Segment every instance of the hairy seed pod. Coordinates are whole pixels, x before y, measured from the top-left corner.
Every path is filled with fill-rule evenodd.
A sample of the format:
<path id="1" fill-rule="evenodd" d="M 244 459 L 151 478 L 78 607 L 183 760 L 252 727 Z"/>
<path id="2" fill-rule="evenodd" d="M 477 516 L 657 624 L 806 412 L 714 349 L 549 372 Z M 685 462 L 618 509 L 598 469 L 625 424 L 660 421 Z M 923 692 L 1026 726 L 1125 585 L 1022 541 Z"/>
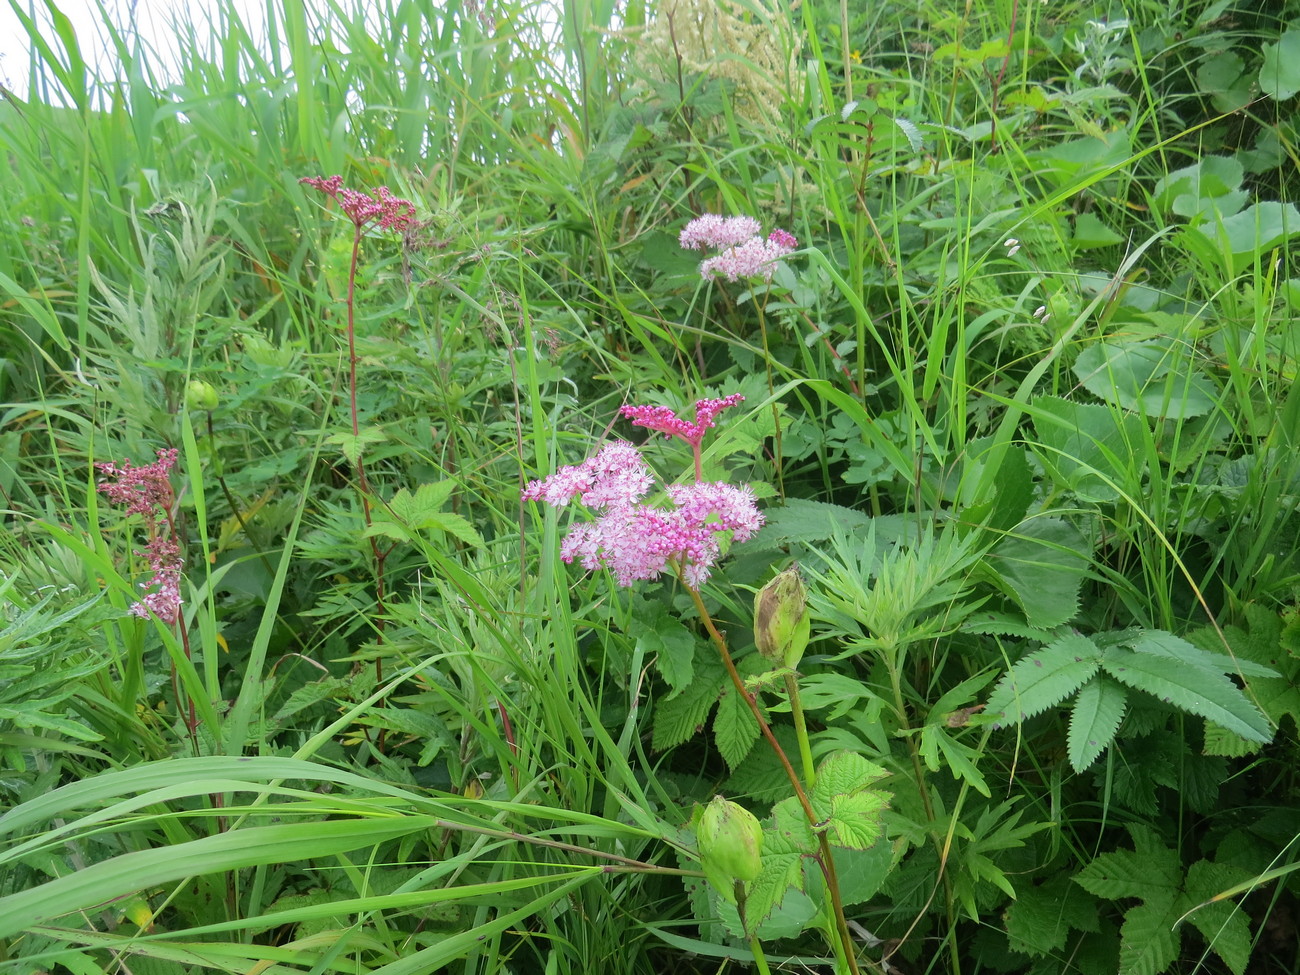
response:
<path id="1" fill-rule="evenodd" d="M 743 807 L 720 796 L 715 797 L 700 815 L 695 829 L 703 866 L 710 882 L 729 900 L 733 899 L 735 881 L 751 882 L 758 876 L 760 869 L 760 855 L 763 839 L 762 826 L 756 817 Z"/>
<path id="2" fill-rule="evenodd" d="M 796 564 L 775 577 L 755 595 L 754 630 L 757 649 L 769 662 L 793 669 L 798 665 L 808 644 L 810 632 L 810 616 L 807 604 L 807 591 Z"/>

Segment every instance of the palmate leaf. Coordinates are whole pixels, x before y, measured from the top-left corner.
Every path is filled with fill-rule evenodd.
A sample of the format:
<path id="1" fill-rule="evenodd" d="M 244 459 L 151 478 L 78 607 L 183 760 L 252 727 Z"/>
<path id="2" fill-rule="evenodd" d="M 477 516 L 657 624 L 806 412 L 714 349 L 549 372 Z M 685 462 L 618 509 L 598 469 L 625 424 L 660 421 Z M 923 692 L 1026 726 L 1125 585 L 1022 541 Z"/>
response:
<path id="1" fill-rule="evenodd" d="M 1150 694 L 1181 709 L 1208 719 L 1251 741 L 1268 742 L 1272 736 L 1271 729 L 1265 717 L 1226 676 L 1194 666 L 1171 666 L 1169 661 L 1153 655 L 1138 653 L 1122 647 L 1111 647 L 1106 650 L 1101 662 L 1106 672 L 1120 682 Z"/>
<path id="2" fill-rule="evenodd" d="M 1076 771 L 1081 772 L 1088 768 L 1113 741 L 1127 706 L 1127 692 L 1123 686 L 1103 677 L 1096 676 L 1080 689 L 1071 713 L 1068 736 L 1068 751 L 1070 763 Z"/>
<path id="3" fill-rule="evenodd" d="M 1069 633 L 1020 660 L 997 684 L 987 703 L 987 714 L 1004 715 L 1006 724 L 1016 723 L 1058 705 L 1092 678 L 1100 666 L 1101 651 L 1093 641 L 1079 633 Z"/>

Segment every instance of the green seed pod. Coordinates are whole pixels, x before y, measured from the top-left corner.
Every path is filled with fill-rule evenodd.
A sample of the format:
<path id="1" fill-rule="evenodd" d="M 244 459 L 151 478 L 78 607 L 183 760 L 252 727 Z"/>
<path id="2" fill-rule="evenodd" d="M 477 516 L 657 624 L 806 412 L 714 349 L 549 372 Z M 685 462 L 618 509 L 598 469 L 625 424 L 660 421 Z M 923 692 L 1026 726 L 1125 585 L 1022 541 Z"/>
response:
<path id="1" fill-rule="evenodd" d="M 757 878 L 760 871 L 760 855 L 763 839 L 762 827 L 758 819 L 746 809 L 717 795 L 702 812 L 696 825 L 696 834 L 704 870 L 711 884 L 727 899 L 734 902 L 736 881 L 750 882 Z"/>
<path id="2" fill-rule="evenodd" d="M 206 382 L 198 380 L 188 382 L 185 393 L 185 399 L 186 405 L 190 411 L 195 412 L 215 410 L 219 403 L 218 393 L 214 386 Z"/>
<path id="3" fill-rule="evenodd" d="M 757 648 L 764 658 L 776 664 L 793 669 L 797 667 L 808 644 L 810 632 L 810 616 L 807 605 L 807 591 L 796 564 L 775 577 L 755 595 L 754 629 Z"/>

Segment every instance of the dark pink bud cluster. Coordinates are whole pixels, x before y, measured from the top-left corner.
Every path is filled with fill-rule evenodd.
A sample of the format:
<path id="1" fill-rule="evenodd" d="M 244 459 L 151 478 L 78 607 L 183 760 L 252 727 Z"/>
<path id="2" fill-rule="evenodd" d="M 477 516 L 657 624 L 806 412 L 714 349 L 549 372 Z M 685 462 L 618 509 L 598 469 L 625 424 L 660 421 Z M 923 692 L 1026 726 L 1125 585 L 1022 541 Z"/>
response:
<path id="1" fill-rule="evenodd" d="M 385 185 L 376 188 L 374 196 L 344 187 L 341 174 L 329 177 L 303 177 L 298 182 L 313 187 L 337 201 L 343 211 L 359 230 L 377 220 L 380 229 L 402 233 L 415 223 L 415 207 L 411 201 L 393 196 Z"/>
<path id="2" fill-rule="evenodd" d="M 157 451 L 157 460 L 152 464 L 136 468 L 127 460 L 120 464 L 98 463 L 95 467 L 110 480 L 101 481 L 97 489 L 115 503 L 126 506 L 126 514 L 140 514 L 145 518 L 149 539 L 144 552 L 138 554 L 145 558 L 153 573 L 151 579 L 140 587 L 147 593 L 130 608 L 134 615 L 145 618 L 155 615 L 165 622 L 174 623 L 179 619 L 181 603 L 180 584 L 183 562 L 171 523 L 171 507 L 175 498 L 170 481 L 170 473 L 179 455 L 175 448 Z"/>
<path id="3" fill-rule="evenodd" d="M 631 420 L 635 424 L 671 436 L 680 437 L 694 448 L 699 446 L 708 430 L 715 426 L 715 419 L 718 413 L 743 401 L 744 395 L 732 394 L 719 399 L 703 399 L 696 402 L 694 423 L 680 419 L 672 409 L 659 406 L 623 406 L 620 411 L 622 416 Z"/>

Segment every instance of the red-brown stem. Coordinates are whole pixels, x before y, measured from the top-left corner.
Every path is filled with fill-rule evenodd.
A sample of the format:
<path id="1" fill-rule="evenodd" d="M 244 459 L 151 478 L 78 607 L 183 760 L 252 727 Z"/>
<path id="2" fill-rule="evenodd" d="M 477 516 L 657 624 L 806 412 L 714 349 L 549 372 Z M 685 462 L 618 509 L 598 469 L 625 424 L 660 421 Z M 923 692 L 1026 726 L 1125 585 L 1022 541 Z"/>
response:
<path id="1" fill-rule="evenodd" d="M 355 347 L 355 283 L 363 225 L 356 224 L 347 283 L 346 306 L 349 371 L 350 415 L 357 459 L 354 465 L 358 489 L 362 504 L 364 522 L 368 530 L 373 526 L 369 485 L 360 451 L 357 397 L 357 373 L 358 359 Z M 382 549 L 378 538 L 371 533 L 369 541 L 375 565 L 376 605 L 375 625 L 378 643 L 383 644 L 385 609 L 385 562 L 388 553 Z M 377 655 L 375 660 L 376 678 L 380 683 L 383 679 L 382 658 Z"/>
<path id="2" fill-rule="evenodd" d="M 730 654 L 725 639 L 717 629 L 697 589 L 686 586 L 702 620 L 721 657 L 736 690 L 749 707 L 761 730 L 782 765 L 808 821 L 818 839 L 819 853 L 814 858 L 820 867 L 831 900 L 838 937 L 846 960 L 853 975 L 859 975 L 855 948 L 844 911 L 837 873 L 828 839 L 812 807 L 801 779 L 765 719 L 754 696 L 747 690 Z"/>

